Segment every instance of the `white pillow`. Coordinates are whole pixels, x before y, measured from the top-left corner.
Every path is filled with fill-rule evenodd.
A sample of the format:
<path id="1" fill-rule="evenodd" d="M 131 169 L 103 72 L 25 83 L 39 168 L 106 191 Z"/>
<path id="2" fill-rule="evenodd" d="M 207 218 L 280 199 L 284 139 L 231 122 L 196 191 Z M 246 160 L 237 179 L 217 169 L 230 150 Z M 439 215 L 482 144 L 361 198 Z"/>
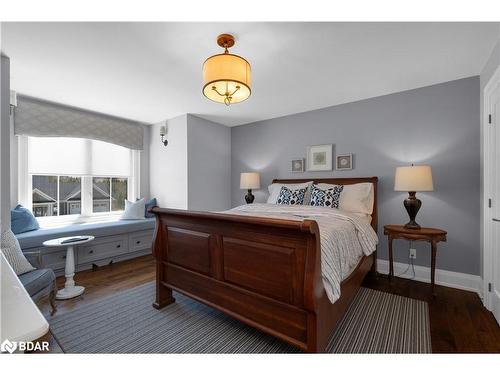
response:
<path id="1" fill-rule="evenodd" d="M 281 189 L 281 187 L 285 186 L 291 190 L 295 190 L 305 188 L 307 188 L 306 194 L 304 198 L 304 205 L 308 205 L 310 198 L 310 191 L 309 187 L 312 185 L 313 181 L 297 184 L 290 184 L 274 183 L 268 186 L 269 196 L 266 203 L 277 204 L 277 200 Z"/>
<path id="2" fill-rule="evenodd" d="M 143 198 L 135 202 L 131 202 L 127 200 L 125 200 L 125 209 L 121 217 L 121 220 L 130 220 L 145 219 L 145 199 Z"/>
<path id="3" fill-rule="evenodd" d="M 373 183 L 359 183 L 357 184 L 345 185 L 340 196 L 339 209 L 355 213 L 359 213 L 371 215 L 373 211 L 374 198 Z M 320 183 L 317 187 L 324 189 L 335 185 Z"/>
<path id="4" fill-rule="evenodd" d="M 16 274 L 19 275 L 35 270 L 35 269 L 29 262 L 24 255 L 21 249 L 18 241 L 16 237 L 10 229 L 3 232 L 0 237 L 0 247 L 2 252 L 10 265 Z"/>

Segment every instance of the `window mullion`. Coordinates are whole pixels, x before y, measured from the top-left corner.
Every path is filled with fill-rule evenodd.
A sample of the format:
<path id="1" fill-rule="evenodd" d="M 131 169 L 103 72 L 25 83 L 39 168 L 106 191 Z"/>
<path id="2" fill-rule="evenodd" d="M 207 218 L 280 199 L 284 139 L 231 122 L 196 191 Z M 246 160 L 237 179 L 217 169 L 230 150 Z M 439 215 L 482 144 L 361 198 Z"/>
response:
<path id="1" fill-rule="evenodd" d="M 57 216 L 60 216 L 60 203 L 59 205 L 60 199 L 60 176 L 57 176 L 57 191 L 56 204 Z"/>
<path id="2" fill-rule="evenodd" d="M 112 212 L 112 191 L 113 185 L 112 187 L 113 182 L 113 178 L 111 176 L 109 179 L 109 204 L 110 210 L 108 211 Z"/>
<path id="3" fill-rule="evenodd" d="M 81 215 L 84 216 L 91 216 L 92 214 L 92 177 L 88 176 L 83 176 L 81 182 L 82 180 L 81 203 Z"/>

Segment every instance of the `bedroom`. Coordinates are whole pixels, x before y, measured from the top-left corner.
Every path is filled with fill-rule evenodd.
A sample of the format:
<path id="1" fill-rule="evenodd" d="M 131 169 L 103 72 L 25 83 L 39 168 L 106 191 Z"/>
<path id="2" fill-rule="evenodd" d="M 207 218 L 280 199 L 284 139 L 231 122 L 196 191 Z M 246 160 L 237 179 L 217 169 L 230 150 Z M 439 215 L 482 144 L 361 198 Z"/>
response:
<path id="1" fill-rule="evenodd" d="M 475 353 L 500 353 L 500 270 L 497 225 L 499 185 L 496 175 L 500 133 L 496 130 L 500 79 L 500 24 L 497 19 L 480 22 L 318 22 L 181 22 L 94 22 L 68 22 L 60 22 L 2 22 L 1 141 L 2 352 L 50 353 L 45 357 L 66 358 L 57 354 L 172 353 L 331 353 L 388 354 Z"/>

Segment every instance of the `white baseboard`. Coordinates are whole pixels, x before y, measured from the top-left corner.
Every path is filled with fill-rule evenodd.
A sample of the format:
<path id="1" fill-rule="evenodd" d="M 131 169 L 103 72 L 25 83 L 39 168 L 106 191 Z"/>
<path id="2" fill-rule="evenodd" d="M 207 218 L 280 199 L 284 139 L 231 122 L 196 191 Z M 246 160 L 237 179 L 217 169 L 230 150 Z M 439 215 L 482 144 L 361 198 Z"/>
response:
<path id="1" fill-rule="evenodd" d="M 482 299 L 482 280 L 480 276 L 463 273 L 454 272 L 440 269 L 436 269 L 435 280 L 436 284 L 438 285 L 476 292 Z M 414 265 L 415 275 L 414 280 L 423 282 L 430 283 L 430 268 L 428 267 Z M 404 278 L 412 278 L 413 274 L 411 268 L 405 274 L 401 275 L 408 267 L 408 264 L 396 262 L 394 262 L 394 275 Z M 386 260 L 379 260 L 377 262 L 378 272 L 385 274 L 389 274 L 389 262 Z"/>

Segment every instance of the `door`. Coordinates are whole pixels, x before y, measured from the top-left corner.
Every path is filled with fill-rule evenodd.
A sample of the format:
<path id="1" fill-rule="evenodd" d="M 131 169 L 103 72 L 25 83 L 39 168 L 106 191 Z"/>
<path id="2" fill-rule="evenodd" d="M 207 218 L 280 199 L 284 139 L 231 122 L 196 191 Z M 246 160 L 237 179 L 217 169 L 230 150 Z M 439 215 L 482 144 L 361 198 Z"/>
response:
<path id="1" fill-rule="evenodd" d="M 499 69 L 488 86 L 491 87 L 485 96 L 486 111 L 489 106 L 489 112 L 486 125 L 488 126 L 486 134 L 489 135 L 489 143 L 486 147 L 489 151 L 487 157 L 490 168 L 484 172 L 489 174 L 491 203 L 489 210 L 491 213 L 485 223 L 486 234 L 489 232 L 490 240 L 484 243 L 489 245 L 485 252 L 485 276 L 490 280 L 484 280 L 488 283 L 487 288 L 489 307 L 500 325 L 500 73 Z"/>

